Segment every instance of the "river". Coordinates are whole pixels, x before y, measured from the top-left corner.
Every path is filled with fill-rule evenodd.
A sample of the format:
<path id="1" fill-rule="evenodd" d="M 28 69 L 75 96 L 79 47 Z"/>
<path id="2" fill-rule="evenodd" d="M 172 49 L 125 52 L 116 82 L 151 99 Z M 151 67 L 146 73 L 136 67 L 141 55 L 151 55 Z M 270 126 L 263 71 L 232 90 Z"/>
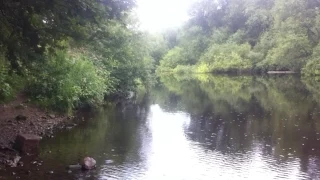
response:
<path id="1" fill-rule="evenodd" d="M 72 129 L 58 131 L 53 138 L 47 138 L 41 141 L 41 155 L 25 161 L 24 167 L 10 170 L 1 178 L 8 179 L 52 179 L 56 180 L 67 179 L 121 179 L 155 180 L 159 179 L 178 180 L 244 179 L 320 179 L 320 83 L 313 79 L 302 79 L 295 75 L 273 76 L 222 76 L 200 75 L 189 77 L 168 75 L 159 78 L 159 82 L 148 95 L 138 94 L 133 105 L 108 106 L 105 109 L 85 114 L 83 119 L 78 120 L 79 125 Z M 67 170 L 66 166 L 77 163 L 86 156 L 91 156 L 97 160 L 97 168 L 91 171 L 84 172 L 75 170 L 71 172 Z"/>

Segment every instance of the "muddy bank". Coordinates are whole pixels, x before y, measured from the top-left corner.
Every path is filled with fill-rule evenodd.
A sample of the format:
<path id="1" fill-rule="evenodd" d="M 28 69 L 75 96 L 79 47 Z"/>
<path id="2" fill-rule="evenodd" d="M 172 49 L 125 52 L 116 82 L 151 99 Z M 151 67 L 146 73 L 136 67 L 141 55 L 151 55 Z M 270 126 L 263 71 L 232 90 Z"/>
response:
<path id="1" fill-rule="evenodd" d="M 3 104 L 0 105 L 0 167 L 6 164 L 8 159 L 17 154 L 12 148 L 12 146 L 17 135 L 21 133 L 24 134 L 33 134 L 38 135 L 42 137 L 47 136 L 52 136 L 53 130 L 55 127 L 62 126 L 70 121 L 71 117 L 65 115 L 47 111 L 33 104 L 29 103 L 27 98 L 22 94 L 17 96 L 14 100 L 9 103 Z"/>

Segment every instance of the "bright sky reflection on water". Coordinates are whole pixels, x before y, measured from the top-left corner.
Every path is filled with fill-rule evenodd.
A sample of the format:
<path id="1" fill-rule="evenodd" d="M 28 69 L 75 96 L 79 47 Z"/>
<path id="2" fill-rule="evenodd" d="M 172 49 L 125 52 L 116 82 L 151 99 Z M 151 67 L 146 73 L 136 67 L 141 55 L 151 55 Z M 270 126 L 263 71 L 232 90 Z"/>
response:
<path id="1" fill-rule="evenodd" d="M 159 105 L 152 105 L 149 114 L 147 122 L 147 127 L 152 134 L 144 136 L 148 140 L 143 140 L 144 144 L 142 149 L 145 169 L 143 173 L 135 174 L 127 174 L 126 176 L 135 179 L 205 179 L 211 180 L 216 179 L 296 179 L 298 175 L 303 177 L 303 174 L 299 174 L 299 159 L 291 159 L 289 162 L 281 164 L 281 169 L 273 158 L 262 154 L 261 143 L 253 144 L 252 151 L 245 153 L 224 154 L 220 152 L 206 149 L 202 145 L 191 140 L 187 136 L 190 123 L 190 115 L 182 112 L 173 113 L 164 111 Z"/>

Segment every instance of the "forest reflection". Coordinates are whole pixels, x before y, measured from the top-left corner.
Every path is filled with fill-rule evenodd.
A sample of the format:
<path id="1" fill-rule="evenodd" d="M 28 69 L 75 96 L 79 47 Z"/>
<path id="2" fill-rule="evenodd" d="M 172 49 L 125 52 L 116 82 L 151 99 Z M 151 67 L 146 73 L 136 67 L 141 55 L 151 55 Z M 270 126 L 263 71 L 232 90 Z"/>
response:
<path id="1" fill-rule="evenodd" d="M 316 80 L 302 79 L 296 76 L 273 76 L 269 77 L 255 76 L 224 76 L 198 75 L 191 77 L 172 75 L 160 76 L 160 84 L 153 90 L 152 99 L 168 112 L 184 111 L 189 113 L 191 117 L 190 125 L 185 130 L 191 140 L 198 142 L 209 150 L 213 150 L 227 154 L 250 153 L 258 146 L 265 156 L 271 156 L 280 162 L 284 162 L 297 157 L 300 161 L 301 170 L 306 173 L 312 173 L 308 167 L 312 166 L 314 170 L 320 170 L 319 164 L 320 160 L 320 110 L 319 105 L 320 95 L 318 91 L 319 84 Z"/>

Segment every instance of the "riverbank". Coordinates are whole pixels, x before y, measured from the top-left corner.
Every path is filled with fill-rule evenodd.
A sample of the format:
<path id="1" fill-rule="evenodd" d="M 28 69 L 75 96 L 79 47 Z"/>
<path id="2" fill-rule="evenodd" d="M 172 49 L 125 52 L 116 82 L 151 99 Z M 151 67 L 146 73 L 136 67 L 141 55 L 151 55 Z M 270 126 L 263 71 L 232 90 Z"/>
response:
<path id="1" fill-rule="evenodd" d="M 51 137 L 53 133 L 54 128 L 64 124 L 71 120 L 71 118 L 64 114 L 60 114 L 55 112 L 51 112 L 43 109 L 29 102 L 27 97 L 23 94 L 19 94 L 13 101 L 0 105 L 0 133 L 1 131 L 0 140 L 0 167 L 8 164 L 8 160 L 17 154 L 17 153 L 12 147 L 15 139 L 18 134 L 33 134 L 38 135 L 42 137 Z"/>

